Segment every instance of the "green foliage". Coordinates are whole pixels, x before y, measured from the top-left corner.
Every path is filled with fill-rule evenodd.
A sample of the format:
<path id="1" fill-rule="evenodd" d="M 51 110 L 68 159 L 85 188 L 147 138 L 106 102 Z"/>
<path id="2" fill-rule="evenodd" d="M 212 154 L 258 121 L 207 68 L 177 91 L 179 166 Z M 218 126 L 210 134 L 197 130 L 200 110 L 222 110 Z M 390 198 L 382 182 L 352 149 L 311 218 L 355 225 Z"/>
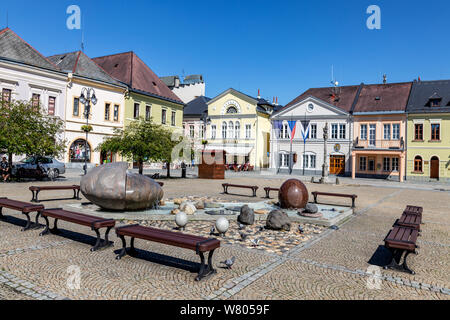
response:
<path id="1" fill-rule="evenodd" d="M 81 128 L 82 131 L 85 132 L 91 132 L 93 129 L 94 128 L 90 125 L 83 125 Z"/>
<path id="2" fill-rule="evenodd" d="M 140 172 L 142 173 L 141 166 L 143 162 L 150 161 L 164 161 L 171 162 L 172 150 L 180 141 L 172 141 L 172 132 L 161 125 L 155 124 L 150 120 L 139 119 L 141 120 L 131 122 L 124 130 L 120 129 L 115 129 L 115 136 L 107 138 L 97 147 L 96 151 L 104 151 L 117 153 L 128 159 L 133 159 L 140 164 Z"/>
<path id="3" fill-rule="evenodd" d="M 39 107 L 32 108 L 29 102 L 21 101 L 14 101 L 7 104 L 0 101 L 0 150 L 10 154 L 14 154 L 57 156 L 61 155 L 65 148 L 65 141 L 61 138 L 64 130 L 64 122 L 58 117 L 44 115 Z"/>

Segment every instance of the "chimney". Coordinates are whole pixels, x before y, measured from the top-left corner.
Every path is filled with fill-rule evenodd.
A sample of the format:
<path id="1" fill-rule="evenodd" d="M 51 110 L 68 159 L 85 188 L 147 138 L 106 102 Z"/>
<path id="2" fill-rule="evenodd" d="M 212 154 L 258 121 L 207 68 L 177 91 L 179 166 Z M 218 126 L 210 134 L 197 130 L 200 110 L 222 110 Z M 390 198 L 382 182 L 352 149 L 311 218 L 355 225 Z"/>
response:
<path id="1" fill-rule="evenodd" d="M 278 106 L 278 97 L 276 97 L 276 100 L 275 105 Z"/>
<path id="2" fill-rule="evenodd" d="M 260 99 L 261 98 L 260 93 L 260 89 L 258 89 L 258 94 L 257 98 Z"/>
<path id="3" fill-rule="evenodd" d="M 383 76 L 383 84 L 386 84 L 387 82 L 387 76 L 385 73 Z"/>

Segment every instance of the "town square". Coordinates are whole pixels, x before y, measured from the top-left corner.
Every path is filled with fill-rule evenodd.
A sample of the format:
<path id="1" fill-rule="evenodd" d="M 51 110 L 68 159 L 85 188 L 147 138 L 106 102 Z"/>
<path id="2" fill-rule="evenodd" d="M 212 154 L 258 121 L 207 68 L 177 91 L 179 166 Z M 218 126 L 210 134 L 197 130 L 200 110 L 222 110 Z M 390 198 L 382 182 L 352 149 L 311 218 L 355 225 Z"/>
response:
<path id="1" fill-rule="evenodd" d="M 0 300 L 115 300 L 212 301 L 383 300 L 450 300 L 450 72 L 442 59 L 440 72 L 433 72 L 433 56 L 426 61 L 415 56 L 418 70 L 414 73 L 384 56 L 373 69 L 363 62 L 347 57 L 329 61 L 305 52 L 305 75 L 298 83 L 290 68 L 265 52 L 254 63 L 240 48 L 239 61 L 249 61 L 239 67 L 225 66 L 228 57 L 204 53 L 204 61 L 186 49 L 213 48 L 196 42 L 186 46 L 184 35 L 173 35 L 165 24 L 146 25 L 145 39 L 153 39 L 150 30 L 159 32 L 160 48 L 130 32 L 119 41 L 107 37 L 131 30 L 138 32 L 141 21 L 123 25 L 124 30 L 105 32 L 88 10 L 87 1 L 77 4 L 57 3 L 63 23 L 61 43 L 50 43 L 25 26 L 15 5 L 8 9 L 6 24 L 0 19 L 0 181 Z M 367 47 L 384 40 L 397 5 L 357 5 L 363 31 L 353 31 Z M 196 16 L 195 9 L 156 2 L 130 4 L 135 10 L 160 10 L 162 20 L 167 9 L 184 19 L 189 9 Z M 181 316 L 202 314 L 212 318 L 217 309 L 186 304 L 176 312 Z M 267 313 L 271 306 L 242 304 L 236 312 L 255 315 Z M 288 58 L 288 54 L 271 45 L 255 42 L 254 47 Z M 323 77 L 308 69 L 307 58 L 326 66 Z M 124 9 L 125 3 L 113 2 L 107 10 L 110 19 Z M 321 8 L 306 2 L 285 4 L 291 9 L 308 7 L 314 13 Z M 250 10 L 249 4 L 231 3 L 227 10 L 235 9 Z M 161 41 L 162 34 L 170 34 L 181 43 Z M 248 37 L 232 27 L 228 31 L 235 37 Z M 163 48 L 183 45 L 185 50 L 169 52 Z M 325 2 L 339 12 L 351 8 Z M 262 4 L 257 10 L 275 9 L 274 5 Z M 259 69 L 274 68 L 273 78 Z M 305 33 L 311 43 L 318 45 L 317 39 Z M 225 31 L 204 30 L 211 36 Z M 380 21 L 386 7 L 386 26 Z M 417 4 L 416 14 L 428 7 Z M 219 2 L 210 5 L 225 10 Z M 341 12 L 350 18 L 352 11 Z"/>

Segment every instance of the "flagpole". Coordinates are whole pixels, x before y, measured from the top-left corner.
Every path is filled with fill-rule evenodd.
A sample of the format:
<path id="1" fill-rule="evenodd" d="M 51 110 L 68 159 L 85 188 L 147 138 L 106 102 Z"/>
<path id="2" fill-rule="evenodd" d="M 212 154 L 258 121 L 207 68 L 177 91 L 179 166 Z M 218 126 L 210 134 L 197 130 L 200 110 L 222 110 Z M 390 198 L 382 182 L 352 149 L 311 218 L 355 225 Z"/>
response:
<path id="1" fill-rule="evenodd" d="M 304 142 L 304 146 L 303 161 L 303 176 L 305 176 L 305 163 L 306 147 L 306 140 L 304 136 L 303 138 Z M 306 122 L 306 111 L 305 113 L 305 124 Z M 305 132 L 308 129 L 304 129 Z M 306 133 L 307 132 L 303 133 L 306 134 Z"/>
<path id="2" fill-rule="evenodd" d="M 290 158 L 289 156 L 290 162 L 290 173 L 289 173 L 291 176 L 292 172 L 292 164 L 293 160 L 292 153 L 292 144 L 293 138 L 292 134 L 295 133 L 293 129 L 289 130 L 291 131 L 290 144 Z M 291 124 L 292 122 L 292 113 L 291 115 Z"/>

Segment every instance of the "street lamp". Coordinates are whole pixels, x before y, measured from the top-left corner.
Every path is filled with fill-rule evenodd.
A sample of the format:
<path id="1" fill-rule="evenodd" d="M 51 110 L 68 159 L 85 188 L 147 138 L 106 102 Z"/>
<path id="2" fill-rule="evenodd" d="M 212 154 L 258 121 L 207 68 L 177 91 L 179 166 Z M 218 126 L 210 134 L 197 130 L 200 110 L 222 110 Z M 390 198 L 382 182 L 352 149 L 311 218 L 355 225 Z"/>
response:
<path id="1" fill-rule="evenodd" d="M 79 100 L 84 106 L 85 104 L 85 109 L 83 114 L 86 119 L 86 127 L 84 131 L 86 132 L 85 149 L 84 162 L 84 166 L 83 168 L 85 176 L 87 173 L 87 158 L 88 152 L 87 147 L 88 143 L 89 123 L 89 119 L 91 103 L 96 106 L 97 100 L 94 89 L 92 88 L 83 88 Z"/>

